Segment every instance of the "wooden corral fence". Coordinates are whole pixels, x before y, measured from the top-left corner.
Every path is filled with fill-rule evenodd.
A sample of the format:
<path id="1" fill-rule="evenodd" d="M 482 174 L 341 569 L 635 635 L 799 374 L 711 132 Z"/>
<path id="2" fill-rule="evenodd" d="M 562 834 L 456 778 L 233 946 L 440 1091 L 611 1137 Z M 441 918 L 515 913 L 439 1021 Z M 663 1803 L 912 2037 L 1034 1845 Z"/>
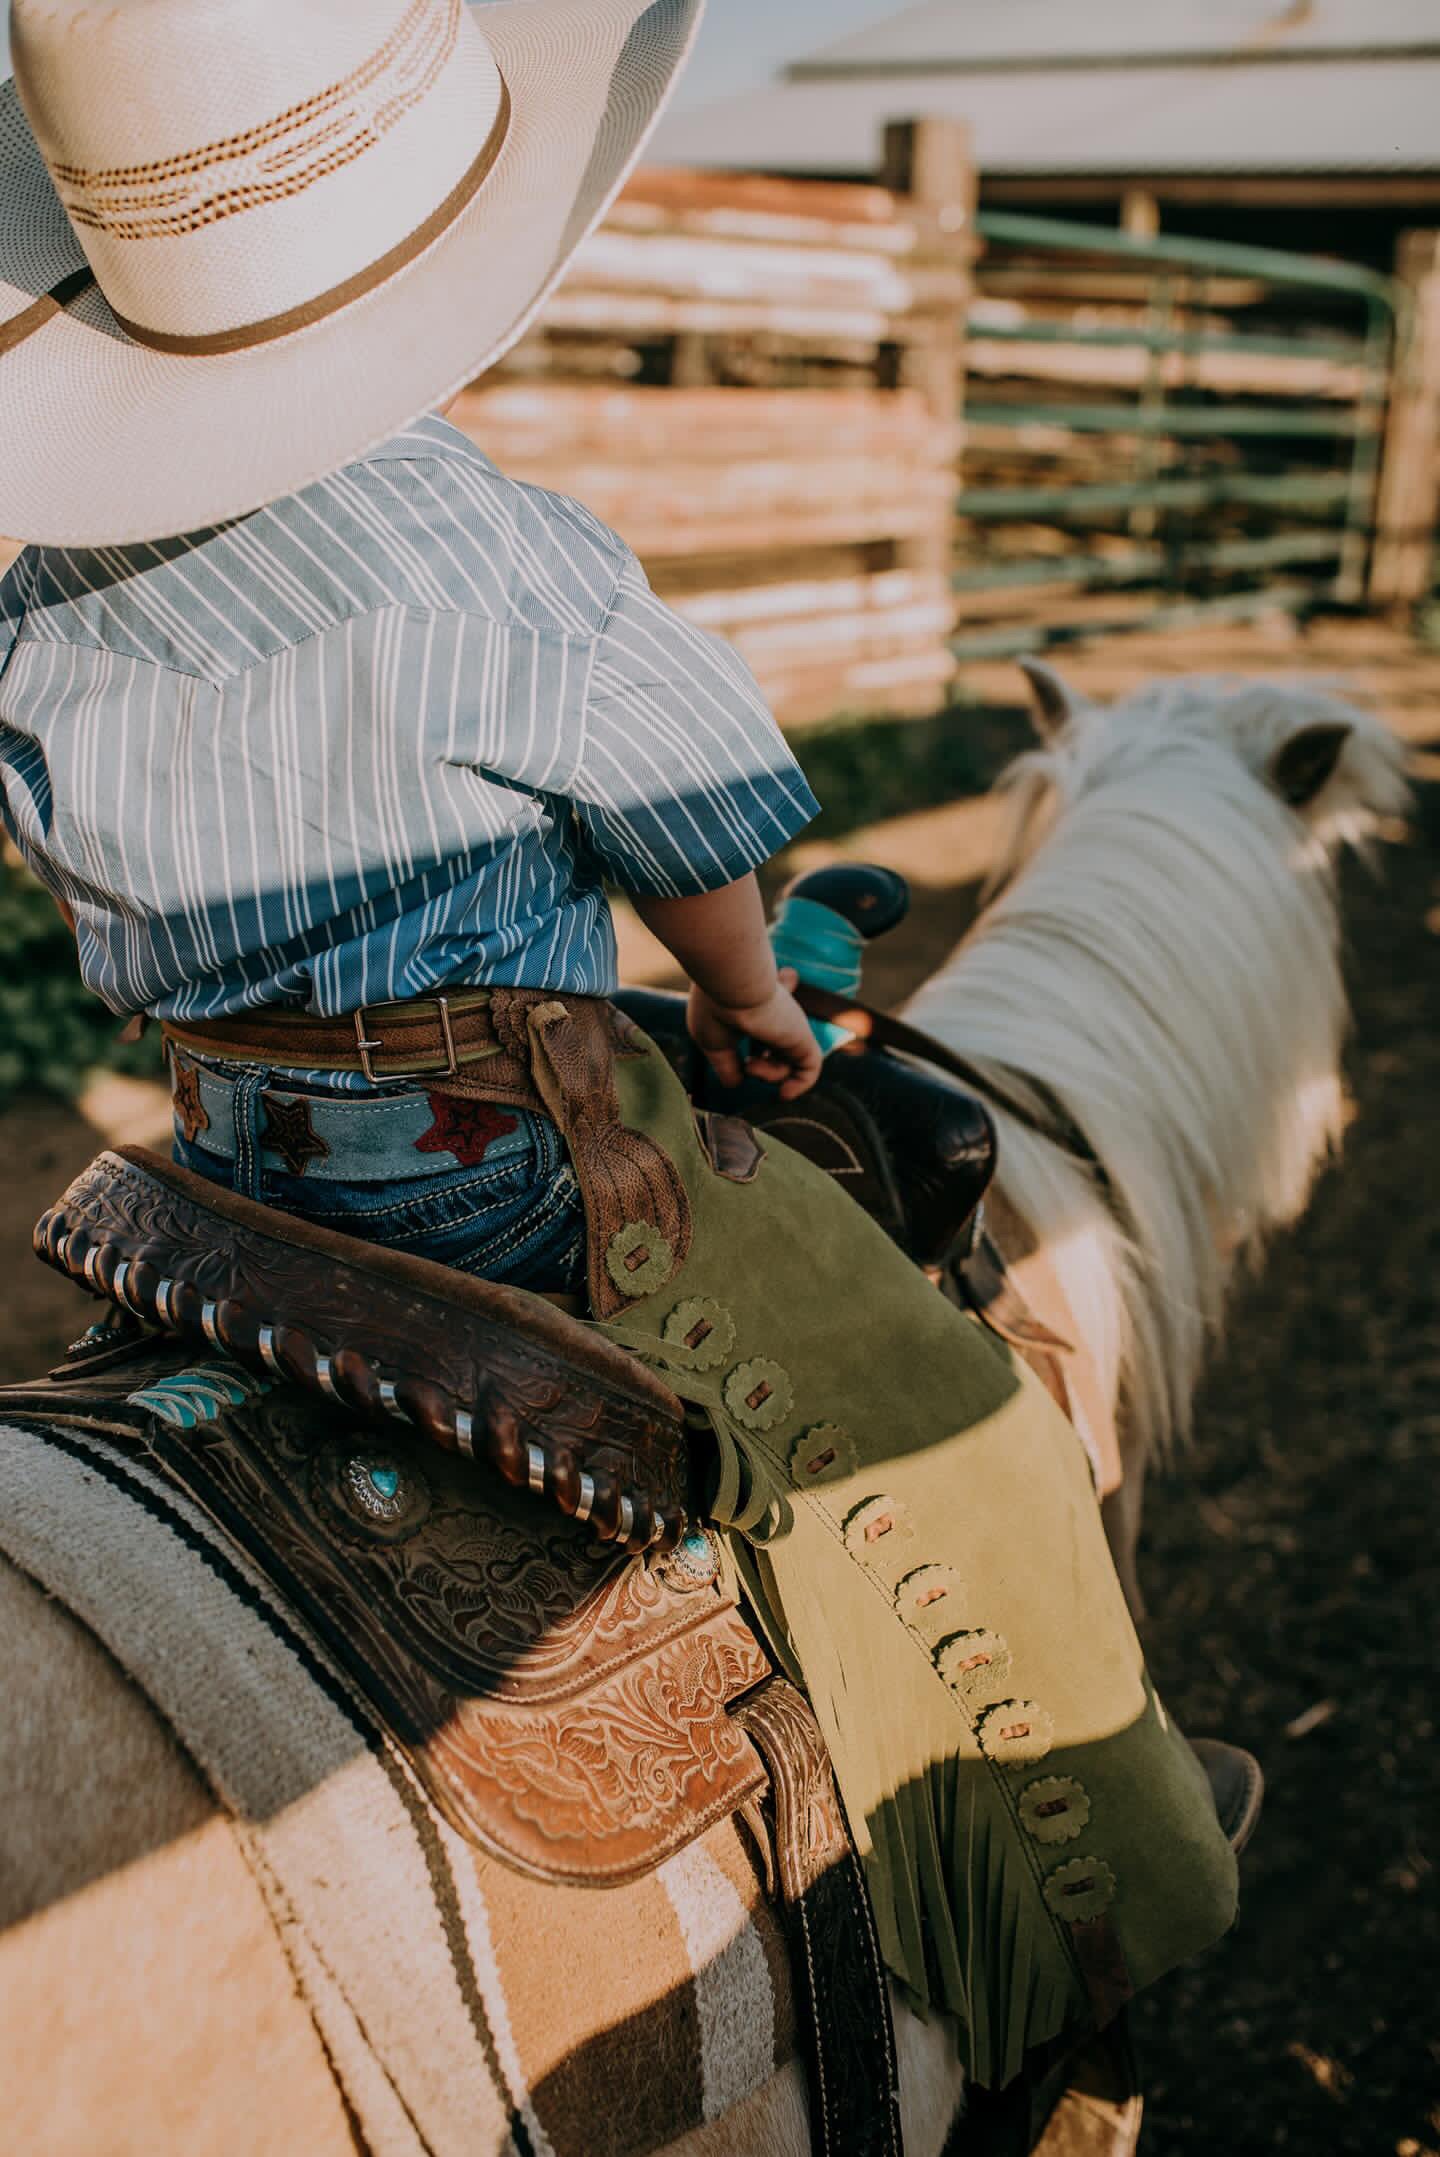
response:
<path id="1" fill-rule="evenodd" d="M 1118 629 L 1338 602 L 1408 608 L 1429 594 L 1440 477 L 1440 233 L 1408 234 L 1393 279 L 1342 262 L 976 210 L 976 183 L 963 124 L 928 119 L 892 126 L 875 186 L 649 169 L 633 178 L 521 345 L 457 401 L 452 415 L 507 473 L 573 494 L 630 541 L 663 597 L 737 645 L 787 728 L 840 715 L 933 713 L 962 665 Z"/>
<path id="2" fill-rule="evenodd" d="M 1387 419 L 1411 327 L 1403 289 L 1393 280 L 1352 264 L 1185 237 L 1143 236 L 1062 220 L 993 213 L 979 219 L 985 243 L 969 319 L 967 414 L 957 584 L 960 656 L 982 658 L 1146 621 L 1303 609 L 1322 599 L 1352 604 L 1366 598 Z"/>
<path id="3" fill-rule="evenodd" d="M 1440 503 L 1440 231 L 1418 230 L 1402 233 L 1396 253 L 1396 276 L 1404 332 L 1392 379 L 1369 584 L 1370 599 L 1378 606 L 1407 609 L 1429 596 L 1436 567 L 1437 507 Z"/>
<path id="4" fill-rule="evenodd" d="M 738 646 L 786 726 L 843 713 L 930 712 L 943 702 L 953 671 L 949 582 L 968 266 L 973 247 L 973 176 L 963 131 L 940 121 L 891 130 L 885 186 L 845 186 L 661 170 L 641 171 L 579 255 L 536 330 L 498 370 L 463 395 L 451 415 L 509 474 L 575 495 L 635 547 L 661 595 Z"/>

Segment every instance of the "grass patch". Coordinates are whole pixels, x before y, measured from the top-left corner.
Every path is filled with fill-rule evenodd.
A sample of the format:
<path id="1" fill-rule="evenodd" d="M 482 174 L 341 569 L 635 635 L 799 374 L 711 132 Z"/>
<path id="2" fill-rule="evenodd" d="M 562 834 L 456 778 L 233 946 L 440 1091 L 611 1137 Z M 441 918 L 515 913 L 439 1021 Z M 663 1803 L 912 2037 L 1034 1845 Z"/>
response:
<path id="1" fill-rule="evenodd" d="M 121 1021 L 84 987 L 79 975 L 74 941 L 48 896 L 21 865 L 0 856 L 0 951 L 5 957 L 0 984 L 0 1105 L 25 1090 L 41 1090 L 69 1098 L 79 1093 L 92 1071 L 101 1066 L 139 1075 L 160 1074 L 159 1035 L 123 1046 L 116 1038 Z"/>
<path id="2" fill-rule="evenodd" d="M 790 744 L 822 808 L 819 816 L 803 837 L 836 840 L 868 825 L 985 792 L 1006 763 L 1035 740 L 1024 711 L 955 704 L 933 718 L 912 720 L 843 718 L 801 732 Z"/>

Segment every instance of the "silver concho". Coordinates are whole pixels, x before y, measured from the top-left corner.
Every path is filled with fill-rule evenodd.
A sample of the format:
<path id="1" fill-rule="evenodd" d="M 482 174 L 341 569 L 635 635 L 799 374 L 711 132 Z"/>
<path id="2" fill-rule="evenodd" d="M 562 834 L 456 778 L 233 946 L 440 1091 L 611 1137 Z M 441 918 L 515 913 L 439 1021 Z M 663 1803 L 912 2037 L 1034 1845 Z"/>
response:
<path id="1" fill-rule="evenodd" d="M 716 1579 L 719 1571 L 719 1556 L 710 1535 L 702 1530 L 693 1530 L 683 1537 L 665 1561 L 669 1572 L 682 1574 L 686 1582 L 701 1586 L 708 1585 Z"/>
<path id="2" fill-rule="evenodd" d="M 369 1520 L 391 1524 L 404 1517 L 412 1496 L 404 1472 L 389 1456 L 356 1454 L 346 1461 L 341 1473 L 341 1481 L 346 1497 L 358 1513 Z"/>

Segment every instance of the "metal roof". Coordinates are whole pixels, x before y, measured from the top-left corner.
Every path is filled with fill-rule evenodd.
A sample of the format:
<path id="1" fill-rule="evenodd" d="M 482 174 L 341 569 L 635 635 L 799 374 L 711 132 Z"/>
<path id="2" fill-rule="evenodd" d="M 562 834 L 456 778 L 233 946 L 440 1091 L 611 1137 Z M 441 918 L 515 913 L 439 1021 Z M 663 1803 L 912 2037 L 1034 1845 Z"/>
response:
<path id="1" fill-rule="evenodd" d="M 929 0 L 817 50 L 788 71 L 794 77 L 859 68 L 1040 66 L 1186 59 L 1200 64 L 1297 55 L 1426 47 L 1440 50 L 1440 13 L 1433 0 L 1095 0 L 1081 8 L 1072 0 L 1011 0 L 1002 8 L 983 0 Z"/>
<path id="2" fill-rule="evenodd" d="M 871 173 L 877 166 L 886 121 L 921 114 L 954 114 L 970 121 L 978 167 L 985 174 L 1086 175 L 1425 173 L 1440 170 L 1440 58 L 1257 58 L 1242 66 L 1190 65 L 1172 60 L 1081 69 L 1030 60 L 1019 71 L 916 68 L 915 74 L 856 72 L 825 80 L 793 80 L 753 94 L 684 110 L 662 122 L 648 154 L 657 162 L 784 172 Z M 1004 16 L 1073 14 L 1053 0 L 1010 0 Z M 954 0 L 912 11 L 900 23 L 961 13 Z M 1398 17 L 1403 0 L 1389 0 L 1376 16 Z M 1225 15 L 1239 13 L 1235 0 L 1227 0 Z"/>

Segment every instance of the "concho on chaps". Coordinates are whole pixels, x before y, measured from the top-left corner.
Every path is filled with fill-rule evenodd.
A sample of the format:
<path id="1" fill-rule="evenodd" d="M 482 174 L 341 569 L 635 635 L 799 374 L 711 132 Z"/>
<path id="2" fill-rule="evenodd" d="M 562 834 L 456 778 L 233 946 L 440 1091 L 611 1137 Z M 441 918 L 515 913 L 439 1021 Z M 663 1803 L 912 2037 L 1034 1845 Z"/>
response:
<path id="1" fill-rule="evenodd" d="M 729 1704 L 767 1680 L 771 1666 L 724 1586 L 714 1538 L 697 1531 L 668 1556 L 642 1561 L 601 1543 L 549 1506 L 392 1425 L 381 1437 L 291 1386 L 254 1387 L 235 1366 L 146 1338 L 71 1363 L 37 1384 L 0 1390 L 0 1412 L 9 1420 L 84 1421 L 128 1442 L 192 1496 L 273 1583 L 364 1693 L 451 1824 L 489 1854 L 533 1877 L 580 1886 L 620 1885 L 645 1873 L 764 1791 L 766 1768 Z M 200 1398 L 205 1406 L 181 1428 L 174 1407 Z"/>
<path id="2" fill-rule="evenodd" d="M 657 1377 L 610 1342 L 537 1297 L 323 1229 L 232 1194 L 141 1148 L 101 1153 L 35 1227 L 35 1250 L 46 1262 L 138 1318 L 230 1355 L 257 1375 L 294 1382 L 388 1433 L 398 1416 L 439 1449 L 488 1465 L 508 1483 L 550 1499 L 562 1514 L 625 1551 L 673 1549 L 688 1521 L 688 1466 L 681 1403 Z"/>

